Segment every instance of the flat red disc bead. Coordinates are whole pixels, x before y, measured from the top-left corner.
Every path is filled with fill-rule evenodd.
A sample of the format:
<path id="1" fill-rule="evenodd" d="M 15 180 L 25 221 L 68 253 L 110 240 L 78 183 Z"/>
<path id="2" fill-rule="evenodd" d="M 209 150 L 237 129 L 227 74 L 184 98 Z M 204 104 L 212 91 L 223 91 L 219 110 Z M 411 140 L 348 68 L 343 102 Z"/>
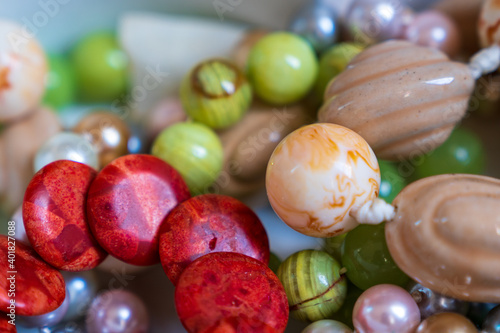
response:
<path id="1" fill-rule="evenodd" d="M 60 160 L 49 164 L 37 172 L 29 184 L 25 194 L 23 205 L 23 217 L 26 233 L 35 251 L 48 263 L 58 269 L 69 271 L 81 271 L 93 269 L 106 258 L 107 254 L 99 245 L 91 233 L 86 216 L 86 197 L 91 183 L 97 174 L 95 170 L 84 164 L 67 160 Z"/>
<path id="2" fill-rule="evenodd" d="M 181 202 L 190 198 L 190 194 L 187 186 L 178 172 L 172 167 L 163 161 L 151 155 L 126 155 L 115 160 L 100 171 L 90 188 L 87 201 L 88 220 L 91 228 L 99 243 L 109 253 L 119 259 L 131 264 L 144 266 L 159 263 L 158 245 L 160 224 L 168 213 Z"/>
<path id="3" fill-rule="evenodd" d="M 222 252 L 208 254 L 197 259 L 184 270 L 180 277 L 175 290 L 175 304 L 178 315 L 185 328 L 191 333 L 212 332 L 265 333 L 284 332 L 287 323 L 289 314 L 288 303 L 284 289 L 276 275 L 262 262 L 239 253 Z"/>
<path id="4" fill-rule="evenodd" d="M 8 322 L 11 320 L 13 320 L 4 313 L 0 313 L 0 333 L 17 333 L 17 331 L 16 326 Z M 15 316 L 15 312 L 13 315 Z M 15 320 L 13 321 L 15 324 Z M 13 318 L 14 320 L 15 318 L 15 317 Z"/>
<path id="5" fill-rule="evenodd" d="M 12 239 L 9 240 L 7 236 L 0 235 L 0 311 L 9 312 L 8 307 L 12 298 L 8 295 L 14 290 L 15 296 L 16 315 L 31 316 L 44 314 L 53 311 L 61 305 L 65 297 L 65 283 L 62 276 L 58 271 L 47 264 L 29 247 L 19 242 L 15 242 L 15 256 L 14 261 L 9 262 L 9 247 L 13 246 Z M 13 288 L 8 278 L 15 277 L 15 284 Z M 12 271 L 17 271 L 17 273 L 8 273 Z"/>
<path id="6" fill-rule="evenodd" d="M 175 285 L 182 271 L 194 260 L 206 254 L 213 252 L 238 252 L 262 261 L 267 265 L 269 260 L 269 241 L 265 230 L 260 220 L 253 211 L 237 199 L 227 196 L 212 194 L 207 194 L 194 197 L 180 204 L 167 216 L 160 229 L 160 256 L 162 265 L 166 274 Z"/>

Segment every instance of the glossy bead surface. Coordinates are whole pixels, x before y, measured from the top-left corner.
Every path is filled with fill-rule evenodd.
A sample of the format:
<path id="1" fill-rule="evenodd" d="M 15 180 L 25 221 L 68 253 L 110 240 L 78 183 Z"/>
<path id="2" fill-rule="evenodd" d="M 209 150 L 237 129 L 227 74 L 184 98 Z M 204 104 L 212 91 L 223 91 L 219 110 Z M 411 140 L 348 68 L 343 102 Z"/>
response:
<path id="1" fill-rule="evenodd" d="M 359 298 L 354 306 L 353 315 L 353 321 L 356 332 L 363 333 L 398 332 L 399 333 L 413 333 L 420 322 L 420 315 L 418 307 L 409 293 L 398 286 L 385 284 L 372 287 L 364 292 Z"/>
<path id="2" fill-rule="evenodd" d="M 272 207 L 284 222 L 294 229 L 309 236 L 320 237 L 331 237 L 348 231 L 359 225 L 349 213 L 377 197 L 380 180 L 380 175 L 377 160 L 373 152 L 364 139 L 354 132 L 344 127 L 332 124 L 313 124 L 301 128 L 293 132 L 280 142 L 269 161 L 266 176 L 266 189 Z"/>
<path id="3" fill-rule="evenodd" d="M 349 327 L 338 321 L 326 319 L 324 320 L 317 321 L 307 326 L 301 333 L 351 333 L 353 332 Z"/>
<path id="4" fill-rule="evenodd" d="M 213 130 L 202 124 L 196 123 L 178 123 L 164 130 L 156 139 L 151 150 L 153 155 L 160 158 L 174 167 L 182 176 L 193 194 L 200 194 L 206 192 L 219 175 L 222 168 L 223 156 L 223 152 L 220 140 Z"/>
<path id="5" fill-rule="evenodd" d="M 380 185 L 379 198 L 383 199 L 389 203 L 391 203 L 394 199 L 401 191 L 405 187 L 407 183 L 406 179 L 402 176 L 398 169 L 397 165 L 393 163 L 388 161 L 378 160 L 381 176 L 381 181 Z"/>
<path id="6" fill-rule="evenodd" d="M 461 128 L 456 128 L 447 140 L 439 147 L 425 157 L 422 162 L 416 165 L 415 170 L 414 178 L 418 179 L 441 174 L 454 173 L 481 174 L 484 172 L 486 161 L 486 154 L 480 138 L 474 133 L 468 130 Z"/>
<path id="7" fill-rule="evenodd" d="M 97 170 L 99 169 L 99 163 L 96 149 L 82 136 L 77 134 L 66 132 L 62 132 L 53 136 L 43 144 L 37 152 L 34 159 L 34 171 L 37 172 L 45 166 L 57 160 L 69 160 L 85 164 Z"/>
<path id="8" fill-rule="evenodd" d="M 30 112 L 35 110 L 43 95 L 45 84 L 44 82 L 47 71 L 47 67 L 45 55 L 35 36 L 26 37 L 25 28 L 11 21 L 1 19 L 0 24 L 0 93 L 2 98 L 0 102 L 0 124 L 10 122 L 20 118 Z"/>
<path id="9" fill-rule="evenodd" d="M 33 167 L 33 160 L 37 152 L 45 141 L 49 139 L 61 130 L 61 126 L 56 115 L 52 110 L 45 108 L 40 108 L 22 119 L 12 124 L 0 131 L 0 208 L 9 214 L 13 213 L 22 203 L 24 192 L 29 182 L 34 174 Z"/>
<path id="10" fill-rule="evenodd" d="M 66 295 L 64 300 L 62 304 L 55 310 L 45 314 L 36 316 L 23 316 L 16 318 L 19 322 L 19 325 L 28 328 L 35 328 L 50 327 L 56 325 L 61 322 L 68 310 L 70 301 L 70 295 L 66 289 Z"/>
<path id="11" fill-rule="evenodd" d="M 332 257 L 323 251 L 304 250 L 294 254 L 286 259 L 280 266 L 278 270 L 277 275 L 282 283 L 286 292 L 291 315 L 296 318 L 303 321 L 315 321 L 330 318 L 341 306 L 346 296 L 347 288 L 347 282 L 345 276 L 340 271 L 340 264 Z"/>
<path id="12" fill-rule="evenodd" d="M 318 53 L 323 51 L 337 41 L 338 33 L 337 14 L 334 7 L 330 5 L 325 1 L 321 0 L 314 0 L 305 4 L 293 17 L 289 25 L 289 30 L 294 33 L 303 37 L 309 42 Z"/>
<path id="13" fill-rule="evenodd" d="M 482 6 L 480 15 L 478 23 L 478 30 L 480 43 L 482 47 L 487 47 L 496 44 L 500 44 L 500 27 L 499 25 L 500 5 L 497 0 L 486 0 L 482 2 Z"/>
<path id="14" fill-rule="evenodd" d="M 413 279 L 424 286 L 447 296 L 467 301 L 478 302 L 499 302 L 498 276 L 500 276 L 500 249 L 498 241 L 497 224 L 496 220 L 500 212 L 498 202 L 500 195 L 500 181 L 495 178 L 474 175 L 452 174 L 435 176 L 422 179 L 408 185 L 396 198 L 393 203 L 397 208 L 395 218 L 386 224 L 386 241 L 392 257 L 400 269 Z M 478 226 L 471 221 L 482 221 Z"/>
<path id="15" fill-rule="evenodd" d="M 61 272 L 65 281 L 67 292 L 69 294 L 70 300 L 67 312 L 62 321 L 65 322 L 77 320 L 85 316 L 87 310 L 91 303 L 95 299 L 99 287 L 98 280 L 98 276 L 95 270 L 75 273 L 73 272 Z"/>
<path id="16" fill-rule="evenodd" d="M 128 153 L 128 141 L 130 137 L 130 131 L 125 121 L 120 117 L 110 112 L 102 111 L 97 111 L 85 116 L 73 129 L 74 132 L 80 134 L 88 141 L 92 144 L 98 154 L 99 160 L 99 165 L 103 167 L 115 159 Z"/>
<path id="17" fill-rule="evenodd" d="M 429 10 L 420 13 L 412 20 L 405 31 L 405 39 L 419 45 L 426 46 L 438 49 L 442 51 L 451 57 L 455 57 L 460 50 L 460 34 L 457 26 L 447 15 L 435 10 Z"/>
<path id="18" fill-rule="evenodd" d="M 500 306 L 497 306 L 490 311 L 486 317 L 484 322 L 482 325 L 482 332 L 487 333 L 499 333 L 500 331 Z"/>
<path id="19" fill-rule="evenodd" d="M 361 225 L 350 231 L 347 235 L 342 245 L 341 251 L 342 255 L 342 264 L 347 270 L 347 276 L 351 282 L 361 289 L 365 290 L 375 285 L 382 284 L 393 284 L 405 287 L 409 279 L 397 266 L 391 256 L 386 243 L 385 236 L 385 223 L 377 225 Z"/>
<path id="20" fill-rule="evenodd" d="M 415 333 L 433 333 L 437 332 L 442 333 L 476 333 L 479 331 L 477 329 L 470 320 L 463 316 L 455 313 L 439 313 L 428 318 L 421 323 L 418 327 Z M 484 331 L 489 333 L 491 331 Z"/>
<path id="21" fill-rule="evenodd" d="M 180 89 L 180 96 L 185 112 L 194 120 L 204 124 L 212 128 L 219 129 L 226 128 L 238 122 L 247 110 L 250 105 L 252 98 L 252 90 L 247 80 L 242 72 L 233 64 L 225 60 L 219 59 L 212 59 L 199 64 L 191 70 L 183 80 Z"/>
<path id="22" fill-rule="evenodd" d="M 104 32 L 98 32 L 89 35 L 80 40 L 72 51 L 72 65 L 75 71 L 79 96 L 83 101 L 90 102 L 107 102 L 123 96 L 120 96 L 125 93 L 127 84 L 128 66 L 128 61 L 127 57 L 120 47 L 115 37 L 112 33 Z"/>
<path id="23" fill-rule="evenodd" d="M 33 178 L 27 188 L 23 204 L 23 219 L 27 235 L 35 251 L 47 262 L 56 268 L 69 271 L 82 271 L 92 269 L 102 262 L 107 255 L 97 243 L 89 229 L 86 216 L 86 199 L 89 188 L 96 175 L 96 171 L 84 164 L 66 160 L 62 160 L 51 163 L 40 170 Z"/>
<path id="24" fill-rule="evenodd" d="M 318 100 L 322 102 L 328 84 L 339 74 L 344 71 L 350 61 L 359 53 L 363 50 L 362 44 L 350 43 L 343 42 L 335 45 L 322 53 L 319 62 L 319 68 L 317 77 L 314 88 L 314 92 L 317 96 Z"/>
<path id="25" fill-rule="evenodd" d="M 46 77 L 46 87 L 45 94 L 43 98 L 43 103 L 57 110 L 70 104 L 75 100 L 77 90 L 76 87 L 76 81 L 75 74 L 70 62 L 66 57 L 59 55 L 50 55 L 48 59 L 49 65 L 49 70 Z"/>
<path id="26" fill-rule="evenodd" d="M 247 76 L 257 96 L 267 103 L 278 105 L 282 105 L 295 102 L 304 97 L 312 87 L 316 78 L 318 67 L 317 59 L 311 46 L 304 40 L 300 37 L 294 34 L 283 32 L 269 34 L 262 38 L 255 44 L 250 53 L 247 65 Z"/>
<path id="27" fill-rule="evenodd" d="M 466 302 L 442 295 L 427 288 L 416 282 L 411 282 L 406 288 L 417 304 L 420 310 L 422 320 L 423 320 L 437 313 L 452 312 L 460 314 L 465 316 L 469 309 L 469 304 Z"/>
<path id="28" fill-rule="evenodd" d="M 168 213 L 181 202 L 190 198 L 187 186 L 177 171 L 169 165 L 156 157 L 148 155 L 127 155 L 114 160 L 101 170 L 91 185 L 87 199 L 87 218 L 91 229 L 100 245 L 109 253 L 119 259 L 131 264 L 143 266 L 151 265 L 159 262 L 158 246 L 160 224 Z"/>
<path id="29" fill-rule="evenodd" d="M 62 304 L 65 298 L 65 285 L 62 275 L 56 270 L 47 264 L 29 247 L 16 241 L 15 246 L 15 255 L 14 268 L 16 272 L 15 277 L 15 314 L 18 315 L 28 316 L 41 315 L 55 310 Z M 9 243 L 7 236 L 0 235 L 0 250 L 1 254 L 0 259 L 0 310 L 7 313 L 11 313 L 9 308 L 11 297 L 7 296 L 11 280 L 6 279 L 12 276 L 8 273 L 12 268 L 12 262 L 8 262 L 8 249 L 13 246 L 13 243 Z"/>
<path id="30" fill-rule="evenodd" d="M 449 61 L 448 57 L 438 50 L 426 47 L 417 46 L 407 41 L 387 41 L 366 49 L 353 59 L 346 70 L 340 74 L 336 78 L 328 87 L 325 93 L 325 102 L 318 113 L 319 122 L 328 122 L 341 125 L 352 129 L 364 138 L 376 153 L 378 158 L 397 161 L 413 158 L 433 150 L 447 139 L 456 123 L 462 119 L 466 112 L 470 96 L 474 89 L 475 81 L 470 70 L 465 64 Z"/>
<path id="31" fill-rule="evenodd" d="M 219 252 L 205 255 L 195 261 L 185 269 L 175 290 L 175 304 L 178 315 L 185 328 L 190 332 L 208 332 L 212 331 L 265 332 L 273 333 L 284 332 L 288 318 L 288 306 L 285 292 L 280 282 L 274 273 L 262 262 L 239 253 Z"/>
<path id="32" fill-rule="evenodd" d="M 102 333 L 106 332 L 113 333 L 144 333 L 148 332 L 149 324 L 149 316 L 146 307 L 141 299 L 135 295 L 125 290 L 114 290 L 107 291 L 98 296 L 92 303 L 88 311 L 86 319 L 86 329 L 88 333 Z"/>
<path id="33" fill-rule="evenodd" d="M 281 109 L 276 108 L 256 102 L 252 105 L 250 109 L 240 122 L 219 134 L 223 148 L 224 156 L 223 169 L 218 178 L 212 186 L 214 192 L 239 198 L 265 188 L 265 178 L 266 168 L 273 151 L 282 139 L 292 131 L 309 122 L 313 121 L 306 113 L 306 108 L 300 104 Z"/>
<path id="34" fill-rule="evenodd" d="M 193 261 L 197 258 L 212 252 L 235 252 L 247 255 L 268 264 L 269 260 L 269 243 L 267 234 L 260 220 L 252 210 L 236 199 L 226 196 L 211 194 L 207 194 L 194 197 L 181 203 L 170 212 L 160 228 L 160 258 L 165 272 L 175 286 L 182 271 Z"/>
<path id="35" fill-rule="evenodd" d="M 386 0 L 354 0 L 351 4 L 345 16 L 345 20 L 348 31 L 352 40 L 367 44 L 371 44 L 391 39 L 401 38 L 407 24 L 411 18 L 411 12 L 403 3 Z"/>

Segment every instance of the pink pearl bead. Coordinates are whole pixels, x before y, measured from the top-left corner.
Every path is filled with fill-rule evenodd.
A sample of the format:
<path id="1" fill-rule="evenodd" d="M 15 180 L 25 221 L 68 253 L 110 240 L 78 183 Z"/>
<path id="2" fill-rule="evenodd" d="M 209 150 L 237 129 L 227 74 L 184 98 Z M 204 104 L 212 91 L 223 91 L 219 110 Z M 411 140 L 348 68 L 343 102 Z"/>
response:
<path id="1" fill-rule="evenodd" d="M 383 284 L 372 287 L 367 290 L 360 296 L 355 304 L 353 312 L 353 323 L 357 333 L 375 333 L 386 332 L 413 333 L 420 322 L 420 312 L 417 305 L 409 293 L 400 287 L 393 285 Z"/>
<path id="2" fill-rule="evenodd" d="M 455 23 L 447 16 L 435 10 L 429 10 L 416 15 L 414 19 L 407 28 L 405 34 L 406 39 L 416 44 L 436 48 L 442 51 L 452 57 L 456 55 L 460 50 L 460 38 L 458 29 Z"/>

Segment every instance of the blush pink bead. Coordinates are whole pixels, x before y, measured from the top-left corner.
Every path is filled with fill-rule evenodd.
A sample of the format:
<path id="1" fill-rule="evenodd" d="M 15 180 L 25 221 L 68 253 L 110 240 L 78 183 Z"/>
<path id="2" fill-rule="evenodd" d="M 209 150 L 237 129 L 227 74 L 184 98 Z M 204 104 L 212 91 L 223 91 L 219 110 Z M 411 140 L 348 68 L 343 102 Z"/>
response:
<path id="1" fill-rule="evenodd" d="M 420 312 L 416 303 L 408 292 L 402 288 L 394 285 L 382 284 L 370 288 L 361 295 L 356 302 L 353 311 L 353 323 L 357 333 L 375 333 L 386 332 L 413 333 L 420 322 Z"/>
<path id="2" fill-rule="evenodd" d="M 426 46 L 438 49 L 442 51 L 451 57 L 455 57 L 460 50 L 461 43 L 458 28 L 455 23 L 447 16 L 438 11 L 433 10 L 429 10 L 416 15 L 414 19 L 407 28 L 405 34 L 405 39 L 422 46 Z"/>

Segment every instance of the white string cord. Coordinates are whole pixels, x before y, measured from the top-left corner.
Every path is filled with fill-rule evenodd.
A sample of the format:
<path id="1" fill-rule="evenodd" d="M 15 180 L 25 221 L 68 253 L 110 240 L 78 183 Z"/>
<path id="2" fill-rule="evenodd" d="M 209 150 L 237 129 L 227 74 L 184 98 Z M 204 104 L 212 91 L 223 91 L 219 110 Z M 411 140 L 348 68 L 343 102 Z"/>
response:
<path id="1" fill-rule="evenodd" d="M 483 49 L 474 55 L 471 59 L 469 64 L 469 68 L 471 69 L 473 76 L 477 81 L 482 75 L 490 73 L 498 69 L 500 65 L 500 46 L 494 44 L 493 46 Z"/>
<path id="2" fill-rule="evenodd" d="M 395 208 L 391 205 L 386 202 L 383 199 L 377 198 L 373 200 L 366 203 L 358 209 L 354 211 L 351 211 L 350 215 L 354 218 L 361 224 L 377 224 L 381 223 L 385 221 L 391 221 L 395 216 Z"/>

